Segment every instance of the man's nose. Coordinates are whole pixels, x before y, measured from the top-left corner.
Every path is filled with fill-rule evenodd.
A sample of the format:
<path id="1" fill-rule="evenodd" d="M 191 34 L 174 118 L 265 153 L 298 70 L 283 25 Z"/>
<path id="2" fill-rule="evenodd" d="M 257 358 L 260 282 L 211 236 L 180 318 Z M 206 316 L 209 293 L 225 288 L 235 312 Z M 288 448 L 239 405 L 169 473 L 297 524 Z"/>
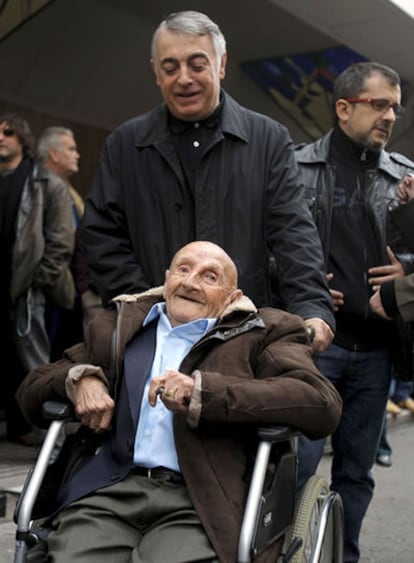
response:
<path id="1" fill-rule="evenodd" d="M 189 287 L 198 287 L 200 284 L 200 276 L 196 273 L 190 272 L 183 281 L 183 284 Z"/>
<path id="2" fill-rule="evenodd" d="M 397 120 L 397 116 L 393 107 L 393 106 L 390 105 L 387 109 L 383 116 L 386 119 L 394 122 Z"/>
<path id="3" fill-rule="evenodd" d="M 192 82 L 193 80 L 191 71 L 189 67 L 185 64 L 184 64 L 180 66 L 179 73 L 178 82 L 181 84 L 188 84 Z"/>

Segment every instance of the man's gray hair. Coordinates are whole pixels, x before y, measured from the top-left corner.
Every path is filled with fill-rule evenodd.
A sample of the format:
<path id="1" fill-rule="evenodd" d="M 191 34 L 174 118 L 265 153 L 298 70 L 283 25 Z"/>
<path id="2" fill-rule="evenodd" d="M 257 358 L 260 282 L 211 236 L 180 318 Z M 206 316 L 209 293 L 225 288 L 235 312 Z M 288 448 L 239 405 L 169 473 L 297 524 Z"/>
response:
<path id="1" fill-rule="evenodd" d="M 158 26 L 153 35 L 151 46 L 151 56 L 154 60 L 156 43 L 158 36 L 162 31 L 166 30 L 177 33 L 201 36 L 205 35 L 209 35 L 211 39 L 218 63 L 219 64 L 223 55 L 226 53 L 226 41 L 218 25 L 211 20 L 208 16 L 200 12 L 194 11 L 179 11 L 181 12 L 172 13 L 164 20 Z"/>
<path id="2" fill-rule="evenodd" d="M 40 136 L 38 140 L 37 147 L 37 155 L 40 161 L 43 162 L 49 157 L 49 151 L 53 148 L 61 148 L 61 138 L 64 134 L 73 138 L 74 136 L 73 131 L 65 127 L 57 126 L 53 126 L 45 129 Z"/>

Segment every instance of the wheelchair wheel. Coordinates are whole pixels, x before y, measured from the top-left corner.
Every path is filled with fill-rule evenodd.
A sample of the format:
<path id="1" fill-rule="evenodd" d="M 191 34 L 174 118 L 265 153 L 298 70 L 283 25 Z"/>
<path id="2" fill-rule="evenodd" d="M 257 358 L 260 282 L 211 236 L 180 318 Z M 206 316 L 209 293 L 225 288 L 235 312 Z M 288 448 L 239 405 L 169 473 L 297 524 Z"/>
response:
<path id="1" fill-rule="evenodd" d="M 329 493 L 329 485 L 326 479 L 320 476 L 314 475 L 309 479 L 304 488 L 295 509 L 295 514 L 290 533 L 290 542 L 299 537 L 303 540 L 301 547 L 296 551 L 291 560 L 291 563 L 310 563 L 318 537 L 320 517 L 322 506 Z M 331 563 L 335 561 L 334 550 L 334 525 L 332 513 L 328 519 L 325 537 L 322 546 L 321 554 L 318 563 Z"/>

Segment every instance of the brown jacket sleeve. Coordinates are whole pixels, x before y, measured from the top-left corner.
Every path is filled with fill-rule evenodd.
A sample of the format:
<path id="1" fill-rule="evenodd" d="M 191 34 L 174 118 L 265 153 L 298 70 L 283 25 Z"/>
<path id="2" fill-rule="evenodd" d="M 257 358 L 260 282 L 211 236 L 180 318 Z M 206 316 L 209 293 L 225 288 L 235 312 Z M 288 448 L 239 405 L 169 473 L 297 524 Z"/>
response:
<path id="1" fill-rule="evenodd" d="M 24 415 L 31 423 L 41 427 L 45 427 L 49 424 L 42 417 L 42 406 L 45 401 L 50 400 L 68 400 L 65 389 L 65 382 L 69 369 L 75 365 L 87 362 L 87 355 L 85 345 L 82 343 L 74 346 L 67 350 L 64 357 L 60 360 L 54 363 L 41 365 L 27 375 L 16 392 L 16 399 Z"/>

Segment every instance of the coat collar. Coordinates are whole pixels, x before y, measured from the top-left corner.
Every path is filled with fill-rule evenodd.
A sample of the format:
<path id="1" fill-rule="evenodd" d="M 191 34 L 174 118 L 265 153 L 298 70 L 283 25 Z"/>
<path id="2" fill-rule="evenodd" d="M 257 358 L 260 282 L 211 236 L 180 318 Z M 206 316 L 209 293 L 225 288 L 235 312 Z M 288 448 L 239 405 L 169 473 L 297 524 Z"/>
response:
<path id="1" fill-rule="evenodd" d="M 155 299 L 164 300 L 164 286 L 158 286 L 137 294 L 123 294 L 119 295 L 112 300 L 115 303 L 131 303 L 138 302 L 149 297 Z M 243 295 L 241 298 L 231 303 L 224 311 L 220 318 L 222 319 L 236 312 L 252 313 L 256 313 L 257 309 L 252 301 L 248 297 Z"/>
<path id="2" fill-rule="evenodd" d="M 34 181 L 44 181 L 48 179 L 50 174 L 50 172 L 38 162 L 35 162 L 34 164 L 32 177 Z"/>
<path id="3" fill-rule="evenodd" d="M 296 156 L 299 163 L 307 164 L 328 163 L 329 150 L 333 131 L 332 129 L 324 136 L 312 143 L 308 144 L 301 144 L 296 147 Z M 413 167 L 413 162 L 398 153 L 390 153 L 384 150 L 380 150 L 377 169 L 399 181 L 401 178 L 401 166 Z"/>
<path id="4" fill-rule="evenodd" d="M 168 127 L 168 111 L 164 103 L 158 106 L 140 118 L 139 125 L 136 132 L 135 142 L 137 147 L 143 147 L 157 144 L 170 137 L 171 133 Z M 218 128 L 224 134 L 232 135 L 247 143 L 248 137 L 245 121 L 240 118 L 243 108 L 230 96 L 222 89 L 221 94 L 223 101 L 223 107 L 219 123 Z"/>

